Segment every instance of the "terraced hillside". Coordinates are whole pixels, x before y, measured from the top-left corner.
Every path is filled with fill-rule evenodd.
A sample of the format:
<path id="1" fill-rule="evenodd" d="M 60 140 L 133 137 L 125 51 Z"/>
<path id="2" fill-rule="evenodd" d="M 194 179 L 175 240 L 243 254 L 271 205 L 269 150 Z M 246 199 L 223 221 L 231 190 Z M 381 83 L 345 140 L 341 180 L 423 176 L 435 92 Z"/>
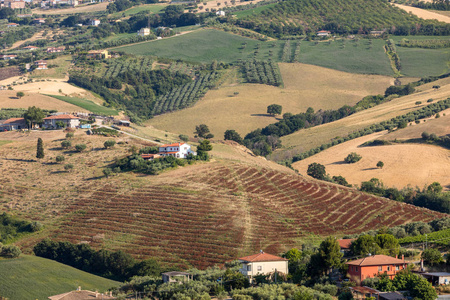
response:
<path id="1" fill-rule="evenodd" d="M 11 143 L 0 147 L 1 154 L 4 158 L 0 178 L 3 203 L 1 210 L 39 220 L 45 224 L 44 231 L 29 236 L 19 242 L 23 250 L 31 249 L 35 243 L 45 237 L 77 243 L 88 243 L 95 247 L 116 250 L 121 249 L 139 258 L 156 257 L 165 265 L 184 268 L 191 265 L 202 268 L 262 249 L 269 252 L 278 253 L 294 245 L 299 246 L 303 241 L 330 235 L 339 235 L 401 224 L 412 221 L 427 221 L 444 216 L 442 214 L 358 192 L 358 191 L 305 178 L 264 159 L 251 156 L 235 145 L 215 144 L 214 161 L 179 168 L 156 176 L 124 174 L 106 178 L 97 175 L 104 165 L 110 163 L 114 154 L 123 155 L 126 149 L 106 150 L 94 150 L 103 143 L 104 138 L 89 137 L 89 148 L 94 149 L 87 154 L 73 154 L 68 160 L 78 159 L 74 172 L 52 172 L 47 180 L 38 181 L 35 177 L 58 167 L 50 163 L 26 162 L 34 154 L 29 144 Z M 61 140 L 45 141 L 46 150 L 49 154 Z M 11 177 L 14 167 L 24 176 Z M 86 138 L 78 135 L 75 139 L 77 143 Z M 16 153 L 23 153 L 23 157 L 18 158 Z M 82 168 L 82 161 L 89 162 Z M 16 149 L 14 154 L 7 149 Z"/>

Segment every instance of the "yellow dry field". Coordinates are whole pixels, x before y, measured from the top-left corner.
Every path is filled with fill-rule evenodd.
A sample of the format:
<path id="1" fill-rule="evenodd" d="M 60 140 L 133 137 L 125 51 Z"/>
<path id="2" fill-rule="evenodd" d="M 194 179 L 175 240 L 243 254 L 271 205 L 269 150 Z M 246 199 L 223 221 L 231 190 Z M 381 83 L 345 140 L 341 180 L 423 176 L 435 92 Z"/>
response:
<path id="1" fill-rule="evenodd" d="M 336 176 L 340 175 L 346 178 L 349 183 L 360 185 L 362 181 L 367 181 L 373 178 L 379 178 L 387 187 L 395 187 L 400 189 L 409 185 L 421 188 L 436 181 L 448 190 L 450 189 L 450 151 L 444 148 L 432 145 L 416 144 L 399 144 L 383 146 L 365 147 L 357 147 L 363 143 L 383 136 L 387 132 L 381 132 L 352 140 L 347 142 L 330 148 L 304 160 L 294 163 L 293 166 L 302 174 L 306 174 L 307 169 L 309 164 L 316 162 L 322 164 L 326 167 L 326 172 L 332 176 Z M 344 162 L 344 158 L 351 152 L 355 152 L 363 157 L 359 162 L 352 164 L 348 164 Z M 383 161 L 384 167 L 380 169 L 376 167 L 377 161 Z"/>
<path id="2" fill-rule="evenodd" d="M 100 3 L 91 5 L 85 5 L 81 6 L 62 9 L 51 9 L 47 10 L 35 9 L 33 11 L 34 14 L 47 15 L 71 14 L 80 13 L 91 12 L 104 11 L 109 3 L 110 2 L 102 2 L 104 3 Z"/>
<path id="3" fill-rule="evenodd" d="M 223 138 L 223 133 L 228 129 L 233 129 L 244 135 L 255 129 L 264 127 L 279 120 L 266 114 L 267 106 L 275 103 L 283 106 L 283 113 L 297 113 L 304 112 L 309 107 L 316 109 L 336 109 L 346 104 L 353 105 L 367 95 L 383 93 L 385 89 L 393 83 L 393 78 L 385 76 L 352 74 L 333 70 L 321 67 L 303 64 L 279 64 L 285 87 L 283 88 L 259 84 L 239 84 L 237 78 L 230 75 L 232 79 L 228 80 L 218 89 L 209 91 L 204 98 L 197 102 L 195 106 L 175 112 L 157 116 L 146 123 L 160 129 L 192 136 L 195 126 L 201 124 L 206 124 L 214 135 L 219 138 Z M 234 93 L 239 93 L 235 97 Z"/>
<path id="4" fill-rule="evenodd" d="M 338 136 L 343 137 L 352 132 L 360 130 L 368 126 L 385 121 L 397 116 L 405 114 L 411 111 L 417 110 L 426 105 L 426 101 L 431 98 L 437 101 L 450 97 L 450 78 L 447 78 L 426 84 L 417 88 L 417 92 L 410 95 L 404 96 L 374 107 L 354 114 L 334 122 L 298 131 L 290 135 L 281 138 L 283 149 L 277 151 L 271 158 L 278 159 L 284 158 L 281 152 L 287 151 L 293 154 L 302 152 L 319 146 L 325 143 Z M 433 85 L 439 85 L 442 87 L 437 90 L 432 88 Z M 414 105 L 418 101 L 422 101 L 422 105 Z"/>
<path id="5" fill-rule="evenodd" d="M 450 17 L 423 9 L 409 6 L 405 5 L 397 4 L 392 4 L 402 9 L 419 17 L 423 19 L 435 19 L 442 22 L 449 23 L 450 23 Z"/>
<path id="6" fill-rule="evenodd" d="M 235 4 L 232 4 L 231 1 L 213 0 L 207 2 L 202 2 L 199 4 L 199 8 L 201 5 L 202 9 L 198 9 L 198 12 L 206 12 L 206 9 L 211 10 L 213 9 L 220 10 L 224 8 L 234 7 L 248 4 L 248 2 L 244 2 L 236 1 Z M 254 4 L 262 1 L 264 0 L 252 0 L 251 3 Z M 226 1 L 226 6 L 225 4 Z"/>
<path id="7" fill-rule="evenodd" d="M 25 92 L 25 96 L 19 99 L 16 96 L 17 91 L 3 90 L 0 93 L 0 108 L 27 108 L 31 106 L 35 106 L 43 109 L 52 110 L 56 110 L 60 112 L 68 112 L 72 113 L 77 112 L 89 112 L 82 108 L 57 99 L 55 98 L 39 94 Z"/>

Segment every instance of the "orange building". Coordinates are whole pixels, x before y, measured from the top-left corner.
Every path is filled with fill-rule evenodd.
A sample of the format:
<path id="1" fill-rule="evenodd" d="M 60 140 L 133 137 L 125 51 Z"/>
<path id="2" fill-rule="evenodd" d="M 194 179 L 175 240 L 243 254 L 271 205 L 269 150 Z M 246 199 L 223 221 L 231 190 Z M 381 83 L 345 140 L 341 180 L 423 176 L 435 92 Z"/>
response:
<path id="1" fill-rule="evenodd" d="M 349 266 L 348 270 L 348 274 L 351 280 L 357 282 L 359 285 L 365 278 L 372 278 L 382 274 L 386 274 L 390 279 L 394 278 L 397 272 L 406 268 L 407 264 L 404 259 L 404 256 L 400 259 L 384 255 L 373 255 L 360 259 L 352 261 L 345 263 Z"/>

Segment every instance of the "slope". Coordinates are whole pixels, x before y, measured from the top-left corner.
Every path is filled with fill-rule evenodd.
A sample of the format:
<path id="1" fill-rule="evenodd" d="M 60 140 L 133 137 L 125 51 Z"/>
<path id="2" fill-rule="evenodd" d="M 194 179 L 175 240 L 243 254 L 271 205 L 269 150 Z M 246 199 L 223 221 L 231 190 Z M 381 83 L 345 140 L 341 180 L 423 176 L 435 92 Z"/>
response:
<path id="1" fill-rule="evenodd" d="M 110 288 L 118 285 L 118 282 L 99 277 L 68 266 L 51 260 L 34 256 L 22 255 L 16 259 L 4 259 L 0 260 L 0 295 L 11 300 L 32 299 L 46 299 L 51 296 L 75 290 L 80 286 L 85 290 L 105 292 Z"/>
<path id="2" fill-rule="evenodd" d="M 5 158 L 2 162 L 0 177 L 3 205 L 1 210 L 45 223 L 44 231 L 27 237 L 18 243 L 24 251 L 31 249 L 35 243 L 45 237 L 77 243 L 89 243 L 92 247 L 116 250 L 122 249 L 138 258 L 156 257 L 163 265 L 184 268 L 192 265 L 202 268 L 226 261 L 260 249 L 275 253 L 300 245 L 303 241 L 326 236 L 360 232 L 387 226 L 392 226 L 412 221 L 427 221 L 444 216 L 442 214 L 358 192 L 347 188 L 313 180 L 297 175 L 291 170 L 259 157 L 254 157 L 244 148 L 233 143 L 215 144 L 211 161 L 167 171 L 157 176 L 144 176 L 137 174 L 123 173 L 107 178 L 101 176 L 103 167 L 109 165 L 115 157 L 125 155 L 136 142 L 124 136 L 117 139 L 120 143 L 112 150 L 101 150 L 103 142 L 108 138 L 88 136 L 79 131 L 72 143 L 86 143 L 89 150 L 83 153 L 61 150 L 59 146 L 63 132 L 44 138 L 46 158 L 38 162 L 34 161 L 35 147 L 28 139 L 35 140 L 38 135 L 24 137 L 24 142 L 17 141 L 0 147 L 0 155 Z M 74 164 L 75 168 L 70 172 L 61 171 L 62 166 L 53 163 L 55 155 L 66 155 L 66 162 Z M 4 137 L 12 141 L 13 135 L 9 134 Z"/>

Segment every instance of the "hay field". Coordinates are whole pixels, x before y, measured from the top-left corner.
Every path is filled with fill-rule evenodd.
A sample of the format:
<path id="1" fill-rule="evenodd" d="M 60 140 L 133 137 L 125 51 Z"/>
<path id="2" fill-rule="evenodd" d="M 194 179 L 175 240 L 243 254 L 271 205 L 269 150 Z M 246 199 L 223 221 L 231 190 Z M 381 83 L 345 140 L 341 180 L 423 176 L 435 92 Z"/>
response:
<path id="1" fill-rule="evenodd" d="M 27 108 L 31 106 L 36 106 L 42 109 L 46 109 L 50 110 L 54 109 L 61 112 L 89 112 L 82 108 L 51 97 L 39 94 L 31 93 L 25 93 L 25 96 L 20 99 L 16 98 L 16 91 L 4 90 L 0 92 L 0 107 L 5 108 Z"/>
<path id="2" fill-rule="evenodd" d="M 419 17 L 423 19 L 435 19 L 442 22 L 449 23 L 450 23 L 450 17 L 423 9 L 394 3 L 392 4 L 402 9 Z"/>
<path id="3" fill-rule="evenodd" d="M 302 174 L 306 174 L 307 169 L 309 164 L 315 162 L 323 164 L 326 168 L 326 172 L 333 176 L 341 175 L 346 178 L 349 183 L 359 185 L 363 181 L 367 181 L 374 177 L 382 180 L 385 185 L 389 187 L 395 187 L 400 189 L 408 185 L 422 187 L 436 181 L 441 183 L 442 186 L 450 190 L 450 161 L 449 150 L 437 146 L 420 144 L 400 144 L 383 146 L 367 147 L 357 147 L 363 143 L 383 136 L 387 132 L 381 132 L 355 139 L 328 149 L 304 160 L 294 163 L 293 167 L 298 170 Z M 348 164 L 344 162 L 344 158 L 351 152 L 355 152 L 363 157 L 359 162 L 352 164 Z M 384 161 L 384 167 L 380 169 L 376 167 L 378 161 Z"/>
<path id="4" fill-rule="evenodd" d="M 47 10 L 35 9 L 34 8 L 33 13 L 43 15 L 51 15 L 68 14 L 83 13 L 90 12 L 105 11 L 107 6 L 110 2 L 104 2 L 102 3 L 95 4 L 91 5 L 88 5 L 78 6 L 74 8 L 73 7 L 62 9 L 51 9 Z"/>
<path id="5" fill-rule="evenodd" d="M 284 88 L 258 84 L 238 84 L 236 79 L 231 80 L 216 90 L 211 90 L 193 107 L 179 111 L 154 117 L 146 123 L 160 129 L 192 136 L 196 125 L 207 124 L 214 135 L 218 138 L 222 138 L 226 129 L 233 129 L 244 135 L 255 129 L 266 126 L 278 120 L 266 114 L 268 105 L 275 103 L 283 106 L 283 113 L 297 113 L 304 112 L 309 107 L 316 109 L 336 109 L 346 104 L 352 105 L 367 95 L 383 93 L 386 88 L 393 83 L 392 78 L 386 76 L 370 75 L 361 75 L 342 72 L 311 65 L 279 63 L 285 86 Z M 240 94 L 234 96 L 235 91 Z"/>
<path id="6" fill-rule="evenodd" d="M 432 98 L 436 101 L 450 97 L 450 78 L 445 78 L 419 87 L 417 92 L 411 95 L 405 96 L 360 112 L 354 114 L 346 118 L 330 123 L 298 131 L 292 134 L 281 138 L 284 148 L 276 151 L 271 157 L 272 159 L 281 160 L 329 142 L 332 138 L 345 136 L 352 132 L 389 119 L 396 116 L 405 114 L 418 109 L 424 105 L 428 99 Z M 441 85 L 440 89 L 436 90 L 431 87 L 434 85 Z M 415 105 L 416 100 L 424 103 L 420 106 Z"/>

